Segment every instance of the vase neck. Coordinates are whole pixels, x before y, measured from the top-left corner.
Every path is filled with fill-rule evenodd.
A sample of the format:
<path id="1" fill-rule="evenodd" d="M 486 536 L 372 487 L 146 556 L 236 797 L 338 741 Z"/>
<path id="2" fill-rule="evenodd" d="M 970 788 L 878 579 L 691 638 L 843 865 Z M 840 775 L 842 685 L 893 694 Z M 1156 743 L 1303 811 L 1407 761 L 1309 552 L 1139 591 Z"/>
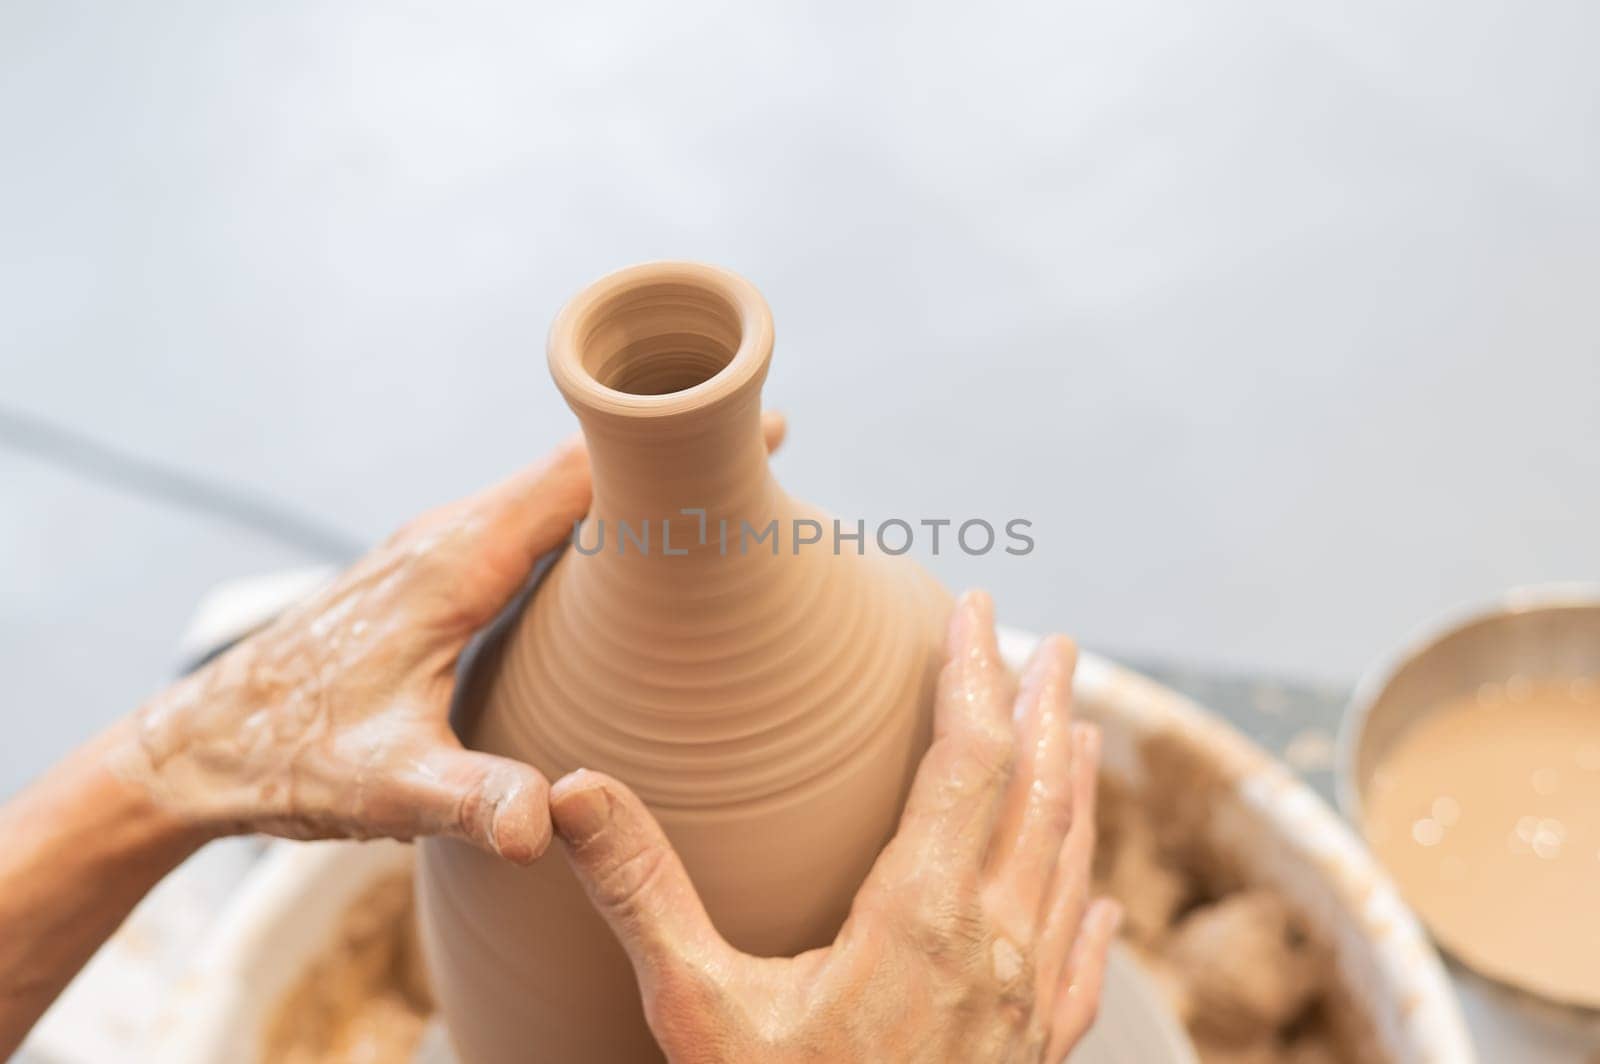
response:
<path id="1" fill-rule="evenodd" d="M 631 530 L 644 554 L 678 555 L 691 547 L 706 548 L 727 521 L 736 530 L 744 520 L 763 524 L 775 516 L 782 496 L 770 479 L 760 421 L 760 395 L 773 345 L 772 320 L 765 301 L 750 283 L 722 269 L 690 263 L 652 263 L 612 273 L 580 292 L 558 315 L 549 340 L 549 363 L 555 381 L 581 423 L 590 450 L 594 493 L 590 534 L 603 542 Z"/>
<path id="2" fill-rule="evenodd" d="M 583 422 L 591 460 L 593 497 L 588 523 L 605 522 L 586 529 L 584 543 L 603 538 L 608 550 L 615 550 L 622 535 L 650 535 L 648 554 L 716 547 L 722 527 L 737 533 L 741 521 L 758 527 L 776 516 L 779 494 L 770 474 L 760 419 L 759 392 L 740 401 L 727 403 L 687 428 L 656 423 L 648 419 L 633 421 L 606 418 Z"/>

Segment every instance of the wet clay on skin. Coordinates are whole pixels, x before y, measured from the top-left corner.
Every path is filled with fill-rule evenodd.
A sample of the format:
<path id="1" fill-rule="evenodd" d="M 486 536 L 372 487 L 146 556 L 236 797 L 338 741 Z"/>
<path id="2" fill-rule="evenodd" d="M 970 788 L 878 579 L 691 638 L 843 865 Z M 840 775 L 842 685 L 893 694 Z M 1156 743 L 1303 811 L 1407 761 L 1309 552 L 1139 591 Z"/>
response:
<path id="1" fill-rule="evenodd" d="M 789 955 L 831 942 L 871 864 L 893 832 L 916 765 L 927 744 L 948 596 L 910 561 L 824 542 L 795 548 L 794 520 L 814 520 L 831 534 L 832 519 L 789 497 L 770 476 L 760 423 L 761 392 L 773 343 L 772 320 L 760 293 L 739 277 L 710 267 L 663 262 L 621 271 L 581 292 L 560 314 L 548 342 L 551 372 L 582 425 L 592 463 L 593 505 L 577 544 L 552 568 L 530 605 L 466 682 L 464 739 L 469 746 L 529 761 L 552 780 L 579 767 L 610 773 L 634 789 L 653 811 L 681 856 L 718 929 L 736 948 L 763 955 Z M 450 841 L 422 845 L 418 884 L 425 947 L 441 1007 L 466 1064 L 551 1060 L 607 1062 L 657 1059 L 629 961 L 558 854 L 521 869 Z M 777 539 L 723 548 L 723 520 L 731 536 L 777 523 Z M 619 536 L 621 521 L 636 532 L 649 521 L 649 550 Z"/>
<path id="2" fill-rule="evenodd" d="M 1517 986 L 1568 1003 L 1600 1007 L 1600 683 L 1591 678 L 1540 682 L 1518 678 L 1445 703 L 1412 726 L 1383 758 L 1364 799 L 1364 829 L 1369 842 L 1436 937 L 1446 948 L 1483 972 Z"/>

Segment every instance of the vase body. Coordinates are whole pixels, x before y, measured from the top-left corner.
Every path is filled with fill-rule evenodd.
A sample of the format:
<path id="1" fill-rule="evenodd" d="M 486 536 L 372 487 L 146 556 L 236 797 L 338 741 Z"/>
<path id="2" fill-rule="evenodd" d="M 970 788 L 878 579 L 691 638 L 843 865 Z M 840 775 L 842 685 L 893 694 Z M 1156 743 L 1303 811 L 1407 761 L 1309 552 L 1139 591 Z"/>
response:
<path id="1" fill-rule="evenodd" d="M 883 555 L 850 522 L 836 540 L 834 520 L 787 496 L 770 476 L 760 422 L 760 393 L 773 343 L 766 303 L 747 281 L 712 267 L 665 263 L 631 268 L 602 279 L 568 303 L 551 331 L 551 371 L 582 425 L 592 460 L 594 495 L 590 516 L 525 608 L 474 665 L 463 687 L 459 725 L 467 745 L 528 761 L 552 779 L 580 767 L 608 772 L 640 794 L 677 848 L 716 926 L 735 946 L 758 955 L 787 955 L 831 942 L 872 862 L 892 834 L 915 767 L 928 742 L 948 596 L 910 560 Z M 517 868 L 450 840 L 428 840 L 421 847 L 419 886 L 423 935 L 434 986 L 464 1064 L 657 1060 L 628 961 L 555 847 L 531 868 Z"/>

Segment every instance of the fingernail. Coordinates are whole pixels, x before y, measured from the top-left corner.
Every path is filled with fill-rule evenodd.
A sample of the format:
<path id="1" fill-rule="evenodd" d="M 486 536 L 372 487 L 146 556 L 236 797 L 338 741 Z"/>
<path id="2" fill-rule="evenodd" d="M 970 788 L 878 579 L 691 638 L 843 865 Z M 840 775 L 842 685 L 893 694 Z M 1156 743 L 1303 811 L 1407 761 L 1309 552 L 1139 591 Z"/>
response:
<path id="1" fill-rule="evenodd" d="M 504 794 L 494 801 L 488 818 L 487 839 L 497 855 L 507 857 L 507 848 L 513 848 L 502 841 L 502 836 L 509 828 L 507 805 L 510 796 Z"/>
<path id="2" fill-rule="evenodd" d="M 581 769 L 559 780 L 552 792 L 552 810 L 558 831 L 569 843 L 580 844 L 592 838 L 604 828 L 611 818 L 611 801 L 603 785 L 590 781 L 585 771 Z"/>
<path id="3" fill-rule="evenodd" d="M 974 619 L 981 623 L 988 622 L 992 624 L 993 604 L 992 596 L 984 590 L 975 590 L 969 593 L 973 612 Z"/>
<path id="4" fill-rule="evenodd" d="M 1056 678 L 1063 654 L 1064 637 L 1053 635 L 1045 638 L 1034 650 L 1025 665 L 1022 680 L 1023 690 L 1035 693 Z"/>
<path id="5" fill-rule="evenodd" d="M 489 830 L 490 841 L 496 852 L 504 858 L 518 864 L 528 864 L 540 856 L 549 845 L 549 823 L 537 824 L 529 814 L 526 803 L 519 801 L 523 789 L 518 785 L 497 799 L 491 818 Z"/>
<path id="6" fill-rule="evenodd" d="M 974 592 L 969 591 L 963 593 L 956 602 L 946 634 L 946 654 L 954 659 L 966 642 L 971 627 L 972 599 Z"/>

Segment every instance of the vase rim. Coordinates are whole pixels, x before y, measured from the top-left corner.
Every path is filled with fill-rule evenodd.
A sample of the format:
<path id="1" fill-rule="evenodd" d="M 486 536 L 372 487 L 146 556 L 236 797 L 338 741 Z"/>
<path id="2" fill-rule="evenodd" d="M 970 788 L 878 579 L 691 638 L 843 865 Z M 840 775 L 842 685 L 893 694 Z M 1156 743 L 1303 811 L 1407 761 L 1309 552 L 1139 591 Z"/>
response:
<path id="1" fill-rule="evenodd" d="M 744 277 L 714 265 L 683 261 L 656 261 L 625 267 L 599 278 L 570 299 L 553 322 L 548 341 L 548 364 L 556 384 L 579 417 L 594 414 L 631 419 L 665 419 L 698 412 L 761 387 L 770 358 L 774 337 L 771 311 L 759 290 Z M 624 312 L 630 295 L 646 301 L 653 290 L 705 300 L 738 324 L 738 342 L 727 362 L 693 385 L 656 394 L 643 394 L 617 388 L 601 381 L 586 360 L 595 331 Z"/>

